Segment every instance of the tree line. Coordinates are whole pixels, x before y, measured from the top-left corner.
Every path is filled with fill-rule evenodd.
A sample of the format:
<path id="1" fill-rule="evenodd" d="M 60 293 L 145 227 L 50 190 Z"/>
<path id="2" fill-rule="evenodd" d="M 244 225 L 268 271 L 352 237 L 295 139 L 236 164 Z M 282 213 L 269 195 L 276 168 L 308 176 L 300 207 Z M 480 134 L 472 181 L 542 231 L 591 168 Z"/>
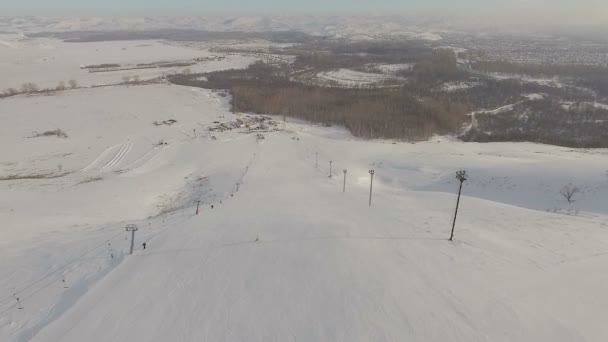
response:
<path id="1" fill-rule="evenodd" d="M 593 89 L 602 99 L 608 99 L 608 67 L 593 65 L 576 64 L 564 65 L 538 64 L 531 64 L 517 63 L 502 61 L 479 61 L 472 63 L 473 69 L 490 73 L 507 73 L 512 74 L 527 75 L 535 77 L 559 77 L 572 79 L 575 84 Z"/>
<path id="2" fill-rule="evenodd" d="M 576 103 L 569 105 L 565 105 L 560 101 L 548 99 L 527 101 L 514 106 L 509 110 L 499 113 L 479 113 L 475 115 L 477 125 L 459 137 L 465 141 L 488 142 L 513 141 L 522 141 L 542 143 L 579 148 L 603 148 L 608 147 L 608 110 L 586 103 Z"/>
<path id="3" fill-rule="evenodd" d="M 74 89 L 78 88 L 78 84 L 76 80 L 69 80 L 68 82 L 60 81 L 55 88 L 46 88 L 40 89 L 36 83 L 30 82 L 23 83 L 20 88 L 8 88 L 0 93 L 0 98 L 4 98 L 24 94 L 49 93 L 57 91 L 61 91 L 69 89 Z"/>
<path id="4" fill-rule="evenodd" d="M 416 98 L 408 94 L 403 88 L 389 89 L 381 88 L 361 89 L 327 88 L 293 82 L 289 77 L 289 70 L 267 65 L 263 63 L 255 63 L 245 70 L 230 70 L 205 74 L 206 81 L 200 81 L 200 75 L 176 75 L 169 78 L 172 83 L 211 89 L 225 89 L 231 92 L 231 111 L 236 112 L 244 112 L 262 114 L 285 115 L 327 125 L 337 124 L 346 127 L 355 136 L 367 138 L 384 138 L 417 140 L 426 139 L 435 134 L 453 133 L 463 124 L 468 106 L 447 102 Z"/>
<path id="5" fill-rule="evenodd" d="M 565 102 L 583 103 L 596 101 L 596 95 L 581 87 L 566 84 L 556 87 L 513 79 L 496 79 L 472 72 L 460 66 L 453 50 L 416 48 L 408 58 L 417 58 L 413 68 L 401 71 L 402 83 L 396 87 L 343 88 L 329 87 L 311 82 L 304 83 L 297 77 L 303 72 L 313 75 L 321 71 L 347 67 L 354 69 L 368 65 L 371 60 L 380 61 L 383 57 L 380 51 L 374 56 L 351 54 L 350 45 L 344 48 L 347 53 L 335 53 L 335 47 L 326 51 L 301 53 L 291 65 L 255 63 L 246 69 L 220 71 L 201 74 L 185 74 L 173 75 L 168 78 L 171 83 L 204 88 L 228 90 L 231 94 L 231 111 L 289 116 L 327 125 L 342 125 L 358 137 L 414 140 L 427 139 L 436 134 L 460 134 L 464 125 L 471 119 L 466 114 L 485 108 L 490 109 L 520 103 L 511 111 L 498 115 L 476 115 L 479 123 L 478 130 L 470 130 L 460 138 L 469 141 L 528 141 L 587 147 L 608 146 L 608 140 L 603 132 L 603 114 L 595 108 L 575 108 L 567 111 L 560 105 Z M 471 84 L 475 86 L 448 91 L 441 88 L 448 82 Z M 542 94 L 551 101 L 524 101 L 524 94 Z M 389 48 L 387 55 L 393 56 Z M 372 45 L 368 51 L 375 51 Z"/>

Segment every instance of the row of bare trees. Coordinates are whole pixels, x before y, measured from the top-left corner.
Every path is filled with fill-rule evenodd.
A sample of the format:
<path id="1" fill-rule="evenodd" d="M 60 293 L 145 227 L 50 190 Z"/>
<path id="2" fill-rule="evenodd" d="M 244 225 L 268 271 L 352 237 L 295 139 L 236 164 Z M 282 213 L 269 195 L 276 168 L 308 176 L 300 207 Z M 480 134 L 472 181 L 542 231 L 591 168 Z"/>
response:
<path id="1" fill-rule="evenodd" d="M 48 88 L 40 89 L 36 83 L 31 82 L 27 82 L 21 85 L 20 89 L 9 88 L 0 93 L 0 98 L 13 96 L 21 94 L 47 93 L 55 91 L 61 91 L 69 89 L 74 89 L 78 88 L 78 84 L 76 80 L 69 80 L 68 82 L 60 81 L 55 88 Z"/>
<path id="2" fill-rule="evenodd" d="M 461 125 L 465 117 L 463 107 L 453 106 L 417 99 L 407 95 L 399 89 L 345 89 L 310 87 L 298 84 L 291 84 L 287 86 L 275 86 L 257 87 L 249 85 L 232 86 L 232 110 L 236 112 L 249 112 L 263 114 L 285 115 L 323 124 L 337 124 L 345 126 L 355 136 L 367 138 L 384 138 L 418 140 L 428 138 L 435 134 L 445 134 L 453 131 Z"/>

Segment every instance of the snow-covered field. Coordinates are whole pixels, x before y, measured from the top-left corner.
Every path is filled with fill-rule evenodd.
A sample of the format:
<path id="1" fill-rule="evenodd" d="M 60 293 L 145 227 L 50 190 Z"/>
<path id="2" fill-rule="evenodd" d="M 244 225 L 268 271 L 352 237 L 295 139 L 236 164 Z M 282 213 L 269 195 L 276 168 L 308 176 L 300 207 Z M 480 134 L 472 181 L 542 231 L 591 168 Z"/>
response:
<path id="1" fill-rule="evenodd" d="M 358 71 L 347 69 L 341 69 L 318 73 L 314 79 L 316 84 L 328 86 L 344 87 L 353 88 L 371 86 L 382 86 L 386 85 L 386 82 L 394 81 L 401 78 L 385 73 L 374 73 Z"/>
<path id="2" fill-rule="evenodd" d="M 408 71 L 413 70 L 415 64 L 411 64 L 404 63 L 400 64 L 370 64 L 366 66 L 372 69 L 378 70 L 383 73 L 389 75 L 396 75 L 398 72 L 403 71 Z"/>
<path id="3" fill-rule="evenodd" d="M 0 100 L 0 294 L 0 340 L 5 341 L 429 341 L 603 341 L 608 335 L 607 316 L 608 208 L 608 150 L 580 150 L 523 143 L 465 144 L 443 136 L 419 144 L 356 140 L 339 127 L 320 127 L 288 119 L 260 138 L 245 127 L 219 132 L 208 129 L 238 116 L 229 112 L 228 98 L 207 90 L 161 84 L 68 90 L 48 96 L 18 96 Z M 464 185 L 454 242 L 448 242 L 458 186 L 454 172 L 466 168 L 470 178 Z M 129 223 L 138 224 L 135 255 L 128 256 L 129 240 L 124 228 Z M 171 46 L 168 58 L 190 58 L 202 52 Z M 570 183 L 581 189 L 570 205 L 560 193 L 562 187 Z M 99 59 L 74 60 L 69 64 L 128 62 L 102 55 Z M 142 52 L 142 57 L 128 57 L 131 64 L 162 59 Z M 47 73 L 62 72 L 41 67 L 38 82 L 56 80 Z M 370 169 L 375 169 L 372 207 L 368 207 Z M 68 137 L 35 135 L 60 128 Z M 119 53 L 126 42 L 110 43 Z M 195 215 L 196 201 L 201 201 L 199 216 Z M 346 193 L 342 192 L 344 173 L 346 169 Z M 80 84 L 90 75 L 77 75 Z M 104 42 L 91 49 L 109 48 Z"/>
<path id="4" fill-rule="evenodd" d="M 316 76 L 320 79 L 324 80 L 349 87 L 355 87 L 375 84 L 383 81 L 387 79 L 385 75 L 363 72 L 356 71 L 348 69 L 340 69 L 338 70 L 320 73 Z"/>
<path id="5" fill-rule="evenodd" d="M 449 92 L 454 92 L 468 89 L 473 88 L 480 85 L 478 82 L 447 82 L 442 84 L 440 88 L 442 91 Z"/>
<path id="6" fill-rule="evenodd" d="M 172 61 L 181 61 L 218 55 L 208 51 L 212 46 L 183 46 L 186 44 L 166 44 L 161 41 L 125 41 L 82 43 L 67 43 L 56 39 L 42 38 L 29 38 L 19 34 L 0 34 L 0 71 L 2 75 L 0 79 L 0 92 L 9 88 L 19 89 L 24 83 L 33 82 L 40 88 L 54 88 L 62 81 L 67 84 L 69 80 L 77 80 L 81 87 L 122 83 L 125 76 L 138 77 L 142 80 L 158 77 L 164 74 L 178 73 L 188 69 L 192 72 L 197 72 L 246 67 L 256 59 L 237 55 L 220 56 L 225 59 L 207 61 L 186 67 L 177 67 L 142 69 L 91 73 L 82 66 L 109 64 L 131 65 Z"/>

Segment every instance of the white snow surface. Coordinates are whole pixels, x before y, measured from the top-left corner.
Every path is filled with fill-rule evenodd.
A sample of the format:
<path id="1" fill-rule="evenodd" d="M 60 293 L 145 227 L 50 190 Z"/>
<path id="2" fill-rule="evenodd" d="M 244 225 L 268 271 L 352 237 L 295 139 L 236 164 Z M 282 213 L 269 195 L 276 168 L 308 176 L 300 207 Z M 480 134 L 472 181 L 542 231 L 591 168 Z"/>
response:
<path id="1" fill-rule="evenodd" d="M 317 76 L 318 78 L 326 80 L 347 86 L 358 86 L 372 84 L 380 82 L 386 79 L 386 76 L 382 74 L 378 74 L 356 71 L 348 69 L 341 69 L 333 71 L 319 73 Z"/>
<path id="2" fill-rule="evenodd" d="M 383 73 L 390 75 L 394 75 L 401 71 L 407 70 L 411 70 L 414 68 L 414 64 L 403 63 L 401 64 L 371 64 L 367 65 L 369 68 L 376 69 L 382 72 Z"/>
<path id="3" fill-rule="evenodd" d="M 325 86 L 332 86 L 352 88 L 371 86 L 384 86 L 386 81 L 403 80 L 400 78 L 388 73 L 375 73 L 359 71 L 343 68 L 341 69 L 323 72 L 318 73 L 313 79 L 314 83 Z"/>
<path id="4" fill-rule="evenodd" d="M 446 92 L 454 92 L 462 90 L 464 90 L 476 87 L 480 85 L 478 82 L 468 82 L 456 81 L 454 82 L 448 82 L 444 83 L 441 85 L 441 89 Z"/>
<path id="5" fill-rule="evenodd" d="M 601 109 L 605 109 L 608 110 L 608 104 L 605 104 L 596 102 L 592 104 L 597 108 Z"/>
<path id="6" fill-rule="evenodd" d="M 188 68 L 192 72 L 199 72 L 246 67 L 257 59 L 236 54 L 221 56 L 225 59 L 201 62 L 189 67 L 176 67 L 126 70 L 91 73 L 82 66 L 105 64 L 131 65 L 169 61 L 181 61 L 218 55 L 209 51 L 211 45 L 186 46 L 175 43 L 167 44 L 161 41 L 119 41 L 88 43 L 67 43 L 56 39 L 42 38 L 14 38 L 21 36 L 8 34 L 11 38 L 10 47 L 0 46 L 0 74 L 0 91 L 10 88 L 19 89 L 23 83 L 33 82 L 40 88 L 54 88 L 61 82 L 67 83 L 71 79 L 77 80 L 81 87 L 122 83 L 125 76 L 132 77 L 137 76 L 142 80 L 158 77 L 164 74 L 179 73 Z"/>
<path id="7" fill-rule="evenodd" d="M 535 101 L 539 100 L 543 100 L 544 99 L 546 95 L 545 94 L 541 94 L 531 93 L 533 94 L 528 94 L 523 96 L 525 97 L 529 100 Z"/>
<path id="8" fill-rule="evenodd" d="M 442 136 L 422 143 L 359 140 L 340 127 L 321 127 L 289 119 L 260 140 L 244 128 L 212 133 L 209 128 L 245 115 L 229 113 L 229 98 L 208 90 L 160 84 L 68 90 L 47 96 L 17 96 L 0 100 L 0 254 L 0 341 L 9 341 L 347 341 L 603 341 L 608 335 L 607 316 L 608 208 L 607 149 L 581 150 L 525 143 L 463 143 Z M 464 187 L 453 242 L 448 242 L 458 187 L 454 172 L 466 168 L 469 178 Z M 138 224 L 134 255 L 128 256 L 129 242 L 125 224 Z M 569 205 L 559 192 L 569 182 L 581 189 Z M 38 131 L 62 129 L 68 137 L 33 137 Z M 370 169 L 375 169 L 372 206 L 368 206 Z M 200 215 L 195 215 L 196 201 L 200 201 Z M 346 193 L 341 192 L 346 168 Z M 173 119 L 174 124 L 152 124 Z"/>
<path id="9" fill-rule="evenodd" d="M 579 104 L 588 105 L 594 107 L 598 109 L 601 109 L 608 110 L 608 104 L 605 104 L 597 102 L 579 102 L 581 103 L 576 103 Z M 567 110 L 570 110 L 575 103 L 576 102 L 565 101 L 562 103 L 562 107 Z"/>

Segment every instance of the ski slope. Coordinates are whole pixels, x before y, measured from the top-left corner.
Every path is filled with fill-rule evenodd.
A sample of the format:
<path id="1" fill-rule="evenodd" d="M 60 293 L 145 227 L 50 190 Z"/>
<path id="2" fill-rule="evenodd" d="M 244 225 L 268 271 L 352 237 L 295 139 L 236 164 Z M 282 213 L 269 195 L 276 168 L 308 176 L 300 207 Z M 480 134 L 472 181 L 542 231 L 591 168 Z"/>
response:
<path id="1" fill-rule="evenodd" d="M 56 178 L 0 180 L 0 219 L 4 224 L 0 259 L 0 340 L 17 341 L 299 341 L 602 341 L 608 334 L 605 319 L 608 306 L 606 262 L 608 258 L 606 150 L 589 151 L 523 143 L 474 144 L 457 142 L 443 137 L 420 143 L 358 140 L 339 127 L 320 127 L 289 119 L 260 140 L 245 128 L 210 133 L 209 127 L 238 117 L 229 112 L 228 100 L 211 91 L 166 85 L 73 90 L 48 97 L 18 97 L 0 100 L 1 175 L 69 172 Z M 457 188 L 454 171 L 466 168 L 471 178 L 464 186 L 454 242 L 448 242 Z M 570 205 L 559 194 L 560 187 L 571 182 L 584 189 Z M 64 129 L 69 138 L 30 138 L 32 130 Z M 123 228 L 129 223 L 138 223 L 134 255 L 128 256 L 129 242 Z M 374 168 L 373 206 L 368 206 L 369 173 Z M 170 126 L 151 124 L 169 119 L 178 121 Z M 342 193 L 343 169 L 347 169 L 346 192 Z M 199 216 L 193 215 L 198 200 L 202 207 Z M 163 138 L 169 145 L 156 144 Z"/>

